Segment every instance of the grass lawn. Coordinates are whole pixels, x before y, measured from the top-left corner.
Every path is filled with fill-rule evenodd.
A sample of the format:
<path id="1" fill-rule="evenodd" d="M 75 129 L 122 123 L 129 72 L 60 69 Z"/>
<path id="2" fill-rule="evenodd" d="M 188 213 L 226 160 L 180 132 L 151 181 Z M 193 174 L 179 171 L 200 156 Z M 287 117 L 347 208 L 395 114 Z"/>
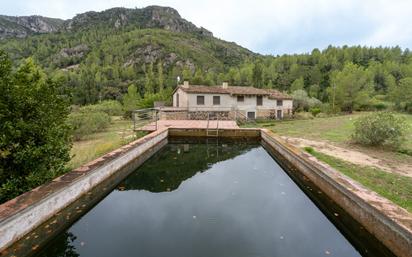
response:
<path id="1" fill-rule="evenodd" d="M 72 158 L 68 165 L 69 169 L 74 169 L 111 151 L 136 139 L 143 135 L 137 135 L 133 132 L 132 125 L 133 127 L 132 121 L 123 119 L 119 117 L 112 117 L 112 123 L 105 131 L 93 134 L 87 136 L 82 140 L 74 142 L 71 152 Z"/>
<path id="2" fill-rule="evenodd" d="M 280 135 L 322 141 L 327 141 L 341 146 L 353 148 L 379 158 L 412 163 L 412 156 L 410 156 L 393 151 L 384 147 L 378 148 L 374 148 L 351 144 L 351 135 L 354 128 L 354 122 L 360 117 L 367 114 L 366 112 L 364 113 L 356 113 L 349 115 L 345 115 L 322 118 L 317 118 L 306 120 L 292 120 L 278 121 L 258 122 L 257 125 L 271 130 Z M 412 115 L 402 114 L 397 115 L 404 117 L 409 126 L 404 143 L 402 148 L 412 152 Z M 246 126 L 256 126 L 253 123 Z"/>
<path id="3" fill-rule="evenodd" d="M 317 152 L 310 148 L 304 149 L 321 161 L 322 161 L 351 178 L 359 182 L 368 188 L 376 192 L 382 196 L 388 199 L 411 212 L 412 214 L 412 178 L 392 173 L 390 173 L 374 168 L 355 165 L 322 153 Z"/>

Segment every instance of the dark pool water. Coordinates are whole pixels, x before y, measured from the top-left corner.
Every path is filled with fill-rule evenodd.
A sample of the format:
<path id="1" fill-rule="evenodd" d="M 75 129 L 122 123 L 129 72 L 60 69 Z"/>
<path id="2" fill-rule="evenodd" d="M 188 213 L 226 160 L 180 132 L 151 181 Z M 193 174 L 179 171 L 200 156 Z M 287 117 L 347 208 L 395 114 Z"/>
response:
<path id="1" fill-rule="evenodd" d="M 221 143 L 217 145 L 203 144 L 169 144 L 118 185 L 115 189 L 93 208 L 43 249 L 37 256 L 127 256 L 158 257 L 168 256 L 185 257 L 194 257 L 198 256 L 217 257 L 223 256 L 240 257 L 336 256 L 348 257 L 353 256 L 360 256 L 357 251 L 290 178 L 261 145 L 247 143 L 239 144 Z"/>

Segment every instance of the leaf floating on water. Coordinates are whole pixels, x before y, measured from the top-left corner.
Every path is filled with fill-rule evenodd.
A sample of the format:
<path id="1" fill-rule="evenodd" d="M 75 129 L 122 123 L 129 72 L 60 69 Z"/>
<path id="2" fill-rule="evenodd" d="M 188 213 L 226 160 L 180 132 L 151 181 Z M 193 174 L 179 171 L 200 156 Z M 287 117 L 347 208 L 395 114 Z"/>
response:
<path id="1" fill-rule="evenodd" d="M 162 183 L 165 181 L 162 179 L 159 181 Z"/>
<path id="2" fill-rule="evenodd" d="M 196 219 L 198 217 L 194 216 L 193 215 L 193 219 Z"/>
<path id="3" fill-rule="evenodd" d="M 330 253 L 327 249 L 325 252 L 326 255 L 330 255 Z"/>
<path id="4" fill-rule="evenodd" d="M 334 216 L 338 217 L 340 215 L 338 213 L 334 213 Z"/>
<path id="5" fill-rule="evenodd" d="M 85 242 L 82 241 L 81 243 L 80 241 L 80 245 L 83 246 L 85 245 Z"/>
<path id="6" fill-rule="evenodd" d="M 284 236 L 280 236 L 280 239 L 283 240 L 284 238 Z"/>
<path id="7" fill-rule="evenodd" d="M 282 191 L 281 194 L 282 195 L 286 195 L 286 193 Z"/>

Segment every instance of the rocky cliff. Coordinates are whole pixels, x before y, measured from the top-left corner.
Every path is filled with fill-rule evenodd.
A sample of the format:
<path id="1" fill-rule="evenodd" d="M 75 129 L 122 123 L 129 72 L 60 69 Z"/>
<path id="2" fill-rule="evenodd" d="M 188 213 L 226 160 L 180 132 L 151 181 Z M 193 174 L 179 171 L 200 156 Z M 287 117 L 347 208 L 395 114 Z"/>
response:
<path id="1" fill-rule="evenodd" d="M 15 37 L 21 38 L 30 35 L 38 33 L 69 32 L 73 32 L 95 28 L 114 28 L 118 29 L 131 28 L 143 28 L 141 29 L 154 28 L 163 29 L 174 32 L 179 32 L 194 33 L 206 36 L 213 36 L 211 32 L 203 28 L 198 28 L 192 23 L 182 18 L 176 10 L 170 7 L 148 6 L 149 7 L 138 9 L 118 8 L 114 8 L 99 12 L 92 11 L 76 15 L 74 18 L 67 20 L 56 19 L 39 16 L 22 16 L 18 17 L 6 16 L 0 16 L 0 39 Z"/>

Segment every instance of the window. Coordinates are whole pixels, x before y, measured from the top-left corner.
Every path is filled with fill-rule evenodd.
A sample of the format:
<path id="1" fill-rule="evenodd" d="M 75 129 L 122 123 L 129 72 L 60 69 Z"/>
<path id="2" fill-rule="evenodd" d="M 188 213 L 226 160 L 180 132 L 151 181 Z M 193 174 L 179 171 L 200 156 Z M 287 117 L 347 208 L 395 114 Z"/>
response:
<path id="1" fill-rule="evenodd" d="M 197 105 L 204 105 L 205 99 L 205 97 L 203 96 L 197 96 Z"/>
<path id="2" fill-rule="evenodd" d="M 213 96 L 213 105 L 220 105 L 220 96 Z"/>
<path id="3" fill-rule="evenodd" d="M 244 102 L 244 96 L 237 96 L 237 102 Z"/>
<path id="4" fill-rule="evenodd" d="M 247 118 L 250 119 L 255 119 L 255 112 L 247 112 Z"/>
<path id="5" fill-rule="evenodd" d="M 262 106 L 263 102 L 263 97 L 261 96 L 257 96 L 257 106 Z"/>
<path id="6" fill-rule="evenodd" d="M 283 106 L 283 101 L 281 100 L 277 100 L 277 106 Z"/>

